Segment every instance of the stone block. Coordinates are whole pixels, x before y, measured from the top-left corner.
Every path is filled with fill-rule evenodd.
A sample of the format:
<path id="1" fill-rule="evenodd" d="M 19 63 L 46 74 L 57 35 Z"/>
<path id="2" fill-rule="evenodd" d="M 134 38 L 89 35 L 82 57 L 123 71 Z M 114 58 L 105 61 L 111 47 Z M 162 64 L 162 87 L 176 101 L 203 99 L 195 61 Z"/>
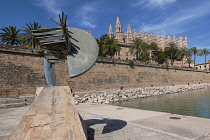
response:
<path id="1" fill-rule="evenodd" d="M 40 93 L 32 104 L 29 109 L 20 122 L 14 130 L 8 140 L 86 140 L 85 132 L 82 123 L 77 111 L 74 105 L 72 94 L 70 92 L 70 88 L 66 86 L 53 86 L 51 87 L 45 87 Z"/>

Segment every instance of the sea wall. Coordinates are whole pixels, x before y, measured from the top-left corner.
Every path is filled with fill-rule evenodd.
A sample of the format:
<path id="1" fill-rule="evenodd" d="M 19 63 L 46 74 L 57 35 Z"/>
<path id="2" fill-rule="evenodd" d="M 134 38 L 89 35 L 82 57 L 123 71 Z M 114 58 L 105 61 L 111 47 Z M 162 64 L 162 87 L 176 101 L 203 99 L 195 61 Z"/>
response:
<path id="1" fill-rule="evenodd" d="M 102 91 L 135 88 L 147 87 L 154 86 L 160 86 L 181 85 L 192 84 L 205 83 L 210 82 L 210 73 L 203 71 L 194 71 L 187 69 L 173 68 L 154 65 L 154 66 L 145 64 L 137 63 L 133 67 L 129 62 L 125 61 L 118 60 L 98 59 L 96 63 L 89 71 L 82 75 L 74 78 L 69 79 L 68 68 L 66 61 L 62 61 L 56 65 L 56 78 L 58 86 L 70 86 L 75 93 L 84 93 L 91 91 Z M 43 58 L 39 55 L 37 50 L 31 49 L 26 49 L 22 48 L 20 49 L 12 47 L 12 49 L 8 46 L 0 46 L 0 93 L 4 94 L 12 92 L 17 92 L 21 95 L 34 94 L 37 87 L 46 86 L 46 82 L 44 76 L 43 62 Z"/>
<path id="2" fill-rule="evenodd" d="M 77 78 L 73 79 L 68 83 L 72 86 L 73 86 L 76 91 L 101 91 L 113 89 L 120 89 L 135 88 L 142 87 L 159 86 L 182 85 L 193 84 L 206 83 L 210 81 L 210 75 L 209 73 L 179 70 L 160 68 L 141 66 L 134 66 L 134 68 L 132 68 L 128 65 L 119 64 L 101 63 L 97 62 L 95 65 L 92 69 L 85 74 Z"/>
<path id="3" fill-rule="evenodd" d="M 132 99 L 139 98 L 144 98 L 152 96 L 158 96 L 167 94 L 171 94 L 181 92 L 191 91 L 203 89 L 208 89 L 210 88 L 210 84 L 208 83 L 204 83 L 206 84 L 199 84 L 181 85 L 168 86 L 160 87 L 146 87 L 142 88 L 126 89 L 120 90 L 104 91 L 92 92 L 80 95 L 80 96 L 75 94 L 74 96 L 75 100 L 75 104 L 83 103 L 87 102 L 96 103 L 103 103 L 108 104 L 111 102 L 119 102 L 119 101 Z"/>

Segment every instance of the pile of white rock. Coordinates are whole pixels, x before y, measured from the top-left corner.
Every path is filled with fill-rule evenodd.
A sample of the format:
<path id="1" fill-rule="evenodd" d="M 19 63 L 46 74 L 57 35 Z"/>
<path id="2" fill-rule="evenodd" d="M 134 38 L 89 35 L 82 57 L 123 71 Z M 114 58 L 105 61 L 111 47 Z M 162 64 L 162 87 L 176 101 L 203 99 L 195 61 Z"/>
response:
<path id="1" fill-rule="evenodd" d="M 75 103 L 76 104 L 88 102 L 95 103 L 103 103 L 107 104 L 110 102 L 117 102 L 121 100 L 126 100 L 136 98 L 144 98 L 152 96 L 160 96 L 160 95 L 176 93 L 180 92 L 191 91 L 201 89 L 210 88 L 210 84 L 208 83 L 204 84 L 199 84 L 181 85 L 170 86 L 160 87 L 148 87 L 142 88 L 128 89 L 112 91 L 102 91 L 91 93 L 86 94 L 82 96 L 74 95 Z"/>

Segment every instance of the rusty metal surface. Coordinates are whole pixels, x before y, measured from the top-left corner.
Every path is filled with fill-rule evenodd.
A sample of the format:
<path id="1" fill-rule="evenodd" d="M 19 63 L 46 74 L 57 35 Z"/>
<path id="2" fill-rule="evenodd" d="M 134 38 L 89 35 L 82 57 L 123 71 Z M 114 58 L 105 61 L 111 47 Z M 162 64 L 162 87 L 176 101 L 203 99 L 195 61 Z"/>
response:
<path id="1" fill-rule="evenodd" d="M 70 32 L 72 32 L 71 45 L 71 54 L 67 56 L 69 71 L 70 77 L 74 77 L 82 74 L 90 69 L 94 64 L 98 56 L 98 46 L 95 38 L 93 38 L 91 34 L 88 33 L 83 30 L 78 29 L 74 28 L 68 28 Z"/>
<path id="2" fill-rule="evenodd" d="M 66 23 L 67 17 L 68 16 L 63 13 L 62 11 L 62 15 L 59 15 L 60 23 L 51 18 L 54 22 L 60 26 L 61 27 L 53 28 L 42 28 L 37 30 L 33 30 L 32 34 L 35 38 L 39 39 L 40 43 L 40 44 L 45 50 L 44 68 L 46 80 L 48 85 L 51 86 L 55 86 L 55 78 L 54 67 L 55 63 L 58 63 L 59 59 L 66 59 L 67 57 L 68 63 L 69 73 L 70 77 L 74 77 L 82 74 L 90 69 L 94 64 L 95 63 L 98 56 L 98 46 L 96 40 L 89 33 L 79 29 L 73 28 L 68 28 Z M 51 56 L 47 55 L 51 54 Z M 53 56 L 54 58 L 50 57 Z"/>
<path id="3" fill-rule="evenodd" d="M 55 67 L 55 63 L 52 63 L 48 62 L 48 59 L 44 58 L 44 70 L 46 82 L 47 82 L 48 86 L 54 86 L 56 84 L 55 81 L 55 69 L 54 71 Z"/>

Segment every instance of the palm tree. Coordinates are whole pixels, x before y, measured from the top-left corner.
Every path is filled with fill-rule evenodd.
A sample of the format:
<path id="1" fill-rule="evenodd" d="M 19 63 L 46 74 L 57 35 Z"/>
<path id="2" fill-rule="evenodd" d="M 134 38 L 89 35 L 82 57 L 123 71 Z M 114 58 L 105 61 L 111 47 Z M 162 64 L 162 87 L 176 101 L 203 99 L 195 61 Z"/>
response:
<path id="1" fill-rule="evenodd" d="M 200 50 L 199 55 L 199 56 L 203 56 L 204 54 L 205 60 L 205 65 L 204 65 L 206 69 L 206 56 L 210 54 L 210 53 L 209 49 L 205 48 L 204 48 Z"/>
<path id="2" fill-rule="evenodd" d="M 139 55 L 141 50 L 141 47 L 143 43 L 143 40 L 140 38 L 135 38 L 134 40 L 130 40 L 132 41 L 130 50 L 129 50 L 132 55 L 135 51 L 136 55 L 136 59 L 139 59 Z"/>
<path id="3" fill-rule="evenodd" d="M 98 39 L 96 39 L 97 43 L 98 43 L 99 51 L 99 56 L 105 57 L 106 55 L 103 47 L 104 47 L 103 43 L 104 44 L 106 39 L 108 36 L 106 33 L 105 35 L 103 35 Z"/>
<path id="4" fill-rule="evenodd" d="M 195 68 L 196 56 L 197 54 L 198 56 L 198 51 L 197 47 L 192 47 L 190 50 L 192 55 L 194 55 L 194 70 Z"/>
<path id="5" fill-rule="evenodd" d="M 153 42 L 149 44 L 148 43 L 148 48 L 150 52 L 150 59 L 154 61 L 154 60 L 156 56 L 154 55 L 157 55 L 159 50 L 161 49 L 159 47 L 158 49 L 158 44 L 154 42 Z"/>
<path id="6" fill-rule="evenodd" d="M 5 27 L 0 29 L 2 32 L 0 32 L 0 41 L 7 44 L 12 45 L 19 45 L 21 44 L 19 39 L 19 35 L 20 29 L 16 30 L 18 29 L 14 26 L 8 26 L 10 27 Z"/>
<path id="7" fill-rule="evenodd" d="M 105 39 L 106 43 L 105 42 L 104 47 L 106 47 L 107 53 L 106 51 L 107 55 L 108 55 L 112 57 L 114 57 L 115 54 L 121 50 L 120 46 L 118 45 L 116 39 L 115 41 L 114 37 L 107 37 L 106 41 Z"/>
<path id="8" fill-rule="evenodd" d="M 118 45 L 116 39 L 115 41 L 114 37 L 110 37 L 107 35 L 102 35 L 99 40 L 97 40 L 99 47 L 99 53 L 101 56 L 105 56 L 108 55 L 112 57 L 114 57 L 115 54 L 121 50 L 120 46 Z"/>
<path id="9" fill-rule="evenodd" d="M 190 69 L 190 64 L 193 62 L 191 58 L 192 57 L 187 57 L 186 61 L 188 64 Z"/>
<path id="10" fill-rule="evenodd" d="M 150 50 L 155 51 L 156 51 L 160 48 L 158 48 L 158 44 L 154 42 L 150 43 L 152 44 L 148 44 L 150 45 L 148 46 Z"/>
<path id="11" fill-rule="evenodd" d="M 152 54 L 152 60 L 158 63 L 159 64 L 163 64 L 164 62 L 167 63 L 167 57 L 162 49 L 163 48 L 157 48 L 157 50 L 155 50 Z"/>
<path id="12" fill-rule="evenodd" d="M 24 26 L 22 31 L 26 33 L 22 33 L 21 35 L 22 37 L 22 41 L 23 45 L 27 45 L 33 48 L 38 47 L 39 45 L 39 41 L 38 39 L 33 37 L 32 32 L 32 30 L 37 30 L 43 27 L 41 26 L 43 25 L 39 25 L 39 23 L 36 22 L 32 23 L 26 24 L 26 26 Z"/>
<path id="13" fill-rule="evenodd" d="M 165 47 L 165 52 L 167 57 L 171 60 L 171 64 L 173 67 L 173 64 L 174 60 L 178 58 L 179 52 L 178 54 L 179 50 L 177 47 L 176 43 L 172 42 L 171 41 L 168 45 L 170 46 L 166 48 Z"/>
<path id="14" fill-rule="evenodd" d="M 180 51 L 179 50 L 180 54 L 179 52 L 178 56 L 182 62 L 182 66 L 183 64 L 183 62 L 184 58 L 188 58 L 190 55 L 189 51 L 187 47 L 184 47 L 179 49 Z"/>

